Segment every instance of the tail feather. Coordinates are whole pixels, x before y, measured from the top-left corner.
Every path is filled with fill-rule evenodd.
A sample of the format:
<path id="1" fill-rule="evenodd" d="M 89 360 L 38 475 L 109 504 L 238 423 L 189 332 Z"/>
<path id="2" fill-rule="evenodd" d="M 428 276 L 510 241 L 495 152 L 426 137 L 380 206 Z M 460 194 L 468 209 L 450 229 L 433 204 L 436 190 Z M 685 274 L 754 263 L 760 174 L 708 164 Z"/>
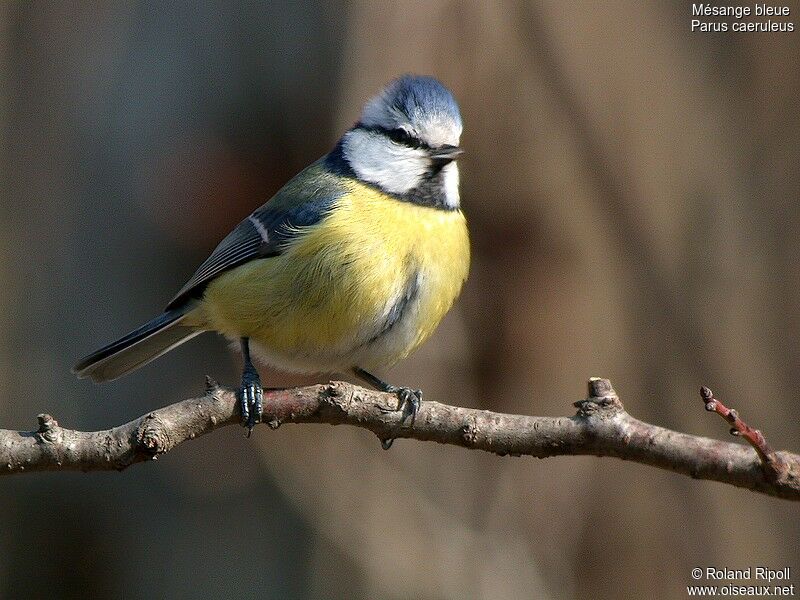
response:
<path id="1" fill-rule="evenodd" d="M 96 351 L 80 360 L 71 370 L 80 378 L 90 378 L 96 382 L 110 381 L 128 373 L 148 363 L 204 331 L 195 327 L 182 324 L 193 307 L 190 305 L 167 311 L 116 341 Z"/>

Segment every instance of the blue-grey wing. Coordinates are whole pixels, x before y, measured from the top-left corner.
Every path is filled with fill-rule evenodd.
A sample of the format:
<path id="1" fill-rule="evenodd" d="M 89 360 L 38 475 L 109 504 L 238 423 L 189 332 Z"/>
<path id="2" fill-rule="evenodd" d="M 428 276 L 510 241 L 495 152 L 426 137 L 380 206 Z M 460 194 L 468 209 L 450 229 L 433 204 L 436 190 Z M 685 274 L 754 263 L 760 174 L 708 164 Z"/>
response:
<path id="1" fill-rule="evenodd" d="M 236 227 L 216 248 L 168 305 L 167 309 L 175 308 L 191 298 L 200 297 L 208 283 L 223 272 L 254 259 L 279 255 L 285 245 L 296 233 L 297 228 L 316 224 L 330 211 L 334 201 L 346 192 L 339 176 L 325 169 L 323 159 L 308 168 L 293 179 L 269 201 L 241 222 Z"/>

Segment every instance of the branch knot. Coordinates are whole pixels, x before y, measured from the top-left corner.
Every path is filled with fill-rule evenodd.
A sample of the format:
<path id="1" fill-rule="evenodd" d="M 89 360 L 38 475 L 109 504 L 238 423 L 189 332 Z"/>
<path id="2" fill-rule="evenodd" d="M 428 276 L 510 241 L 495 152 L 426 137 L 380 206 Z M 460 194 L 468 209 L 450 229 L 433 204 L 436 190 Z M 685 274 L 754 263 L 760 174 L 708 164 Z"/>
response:
<path id="1" fill-rule="evenodd" d="M 146 415 L 136 432 L 136 446 L 149 455 L 155 458 L 159 454 L 166 453 L 171 447 L 171 440 L 165 423 L 154 413 Z"/>
<path id="2" fill-rule="evenodd" d="M 574 402 L 573 405 L 578 409 L 577 416 L 587 418 L 591 416 L 612 415 L 624 410 L 624 408 L 613 387 L 610 380 L 596 377 L 591 377 L 588 382 L 588 398 Z"/>
<path id="3" fill-rule="evenodd" d="M 39 426 L 36 433 L 39 440 L 46 443 L 57 443 L 62 437 L 62 433 L 57 421 L 50 414 L 39 414 L 37 418 Z"/>
<path id="4" fill-rule="evenodd" d="M 342 382 L 331 381 L 328 385 L 323 387 L 321 391 L 321 399 L 329 405 L 338 409 L 343 413 L 347 413 L 349 407 L 353 399 L 354 391 L 352 387 Z"/>
<path id="5" fill-rule="evenodd" d="M 475 415 L 471 415 L 463 424 L 460 429 L 462 438 L 467 445 L 472 446 L 476 444 L 478 437 L 479 430 L 478 429 L 477 418 Z"/>

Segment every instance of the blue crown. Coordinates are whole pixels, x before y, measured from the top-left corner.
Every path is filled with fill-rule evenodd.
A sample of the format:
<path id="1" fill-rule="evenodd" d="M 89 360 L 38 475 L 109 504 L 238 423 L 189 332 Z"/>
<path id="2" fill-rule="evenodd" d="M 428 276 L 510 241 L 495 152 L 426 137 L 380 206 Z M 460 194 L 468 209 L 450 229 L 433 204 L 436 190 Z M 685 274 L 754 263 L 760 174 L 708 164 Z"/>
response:
<path id="1" fill-rule="evenodd" d="M 461 126 L 462 122 L 459 108 L 451 92 L 438 80 L 429 76 L 403 75 L 387 85 L 384 94 L 384 98 L 389 106 L 403 113 L 411 121 L 417 121 L 435 115 L 452 119 L 456 125 Z"/>

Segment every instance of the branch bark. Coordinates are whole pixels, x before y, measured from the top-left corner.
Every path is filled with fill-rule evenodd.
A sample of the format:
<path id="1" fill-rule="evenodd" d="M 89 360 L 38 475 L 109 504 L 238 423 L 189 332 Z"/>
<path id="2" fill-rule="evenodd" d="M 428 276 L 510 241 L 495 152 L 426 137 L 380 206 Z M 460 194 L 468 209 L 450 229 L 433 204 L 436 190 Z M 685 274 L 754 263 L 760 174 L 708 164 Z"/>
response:
<path id="1" fill-rule="evenodd" d="M 413 425 L 407 415 L 385 409 L 398 403 L 396 396 L 340 382 L 292 389 L 265 391 L 263 421 L 273 429 L 285 423 L 318 423 L 355 425 L 372 431 L 381 440 L 404 438 L 436 442 L 492 452 L 499 455 L 547 457 L 567 455 L 611 456 L 666 469 L 696 478 L 712 480 L 795 501 L 800 500 L 800 456 L 786 451 L 770 451 L 769 462 L 763 462 L 751 447 L 677 432 L 637 420 L 627 413 L 608 379 L 591 379 L 587 399 L 576 402 L 577 412 L 573 417 L 542 417 L 515 415 L 452 406 L 430 401 L 424 401 Z M 0 430 L 0 472 L 122 470 L 133 464 L 154 459 L 183 442 L 221 427 L 241 422 L 236 393 L 209 380 L 205 395 L 161 408 L 121 426 L 102 431 L 84 432 L 62 428 L 50 415 L 39 415 L 39 429 L 32 432 Z"/>

